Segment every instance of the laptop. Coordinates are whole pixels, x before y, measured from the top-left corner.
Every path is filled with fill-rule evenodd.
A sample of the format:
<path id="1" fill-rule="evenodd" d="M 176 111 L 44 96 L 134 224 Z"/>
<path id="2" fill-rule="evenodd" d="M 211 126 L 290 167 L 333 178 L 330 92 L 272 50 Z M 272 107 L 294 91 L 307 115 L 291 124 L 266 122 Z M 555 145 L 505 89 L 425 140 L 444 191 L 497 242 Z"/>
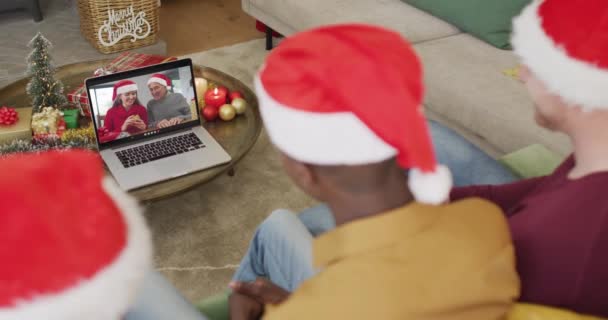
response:
<path id="1" fill-rule="evenodd" d="M 85 82 L 98 146 L 102 158 L 121 188 L 127 191 L 230 162 L 231 158 L 222 147 L 200 124 L 200 113 L 194 83 L 194 76 L 191 59 L 175 61 L 88 79 Z"/>

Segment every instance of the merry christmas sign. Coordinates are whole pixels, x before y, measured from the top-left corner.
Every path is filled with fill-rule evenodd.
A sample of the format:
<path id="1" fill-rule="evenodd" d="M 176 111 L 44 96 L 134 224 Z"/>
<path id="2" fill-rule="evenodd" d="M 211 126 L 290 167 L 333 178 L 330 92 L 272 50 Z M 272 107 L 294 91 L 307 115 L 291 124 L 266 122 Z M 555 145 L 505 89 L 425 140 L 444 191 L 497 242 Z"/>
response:
<path id="1" fill-rule="evenodd" d="M 146 18 L 146 13 L 142 11 L 138 12 L 135 11 L 132 5 L 123 9 L 109 9 L 107 13 L 108 14 L 108 18 L 98 30 L 98 38 L 100 43 L 104 46 L 108 47 L 114 45 L 124 38 L 130 38 L 131 43 L 141 39 L 144 39 L 150 35 L 151 31 L 151 26 L 149 22 Z"/>

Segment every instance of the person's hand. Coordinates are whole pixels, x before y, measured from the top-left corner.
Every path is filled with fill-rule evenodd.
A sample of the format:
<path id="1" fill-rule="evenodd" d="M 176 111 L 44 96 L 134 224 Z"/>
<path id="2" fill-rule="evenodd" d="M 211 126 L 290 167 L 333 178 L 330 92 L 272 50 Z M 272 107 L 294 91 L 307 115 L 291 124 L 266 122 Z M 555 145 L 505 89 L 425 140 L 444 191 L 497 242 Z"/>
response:
<path id="1" fill-rule="evenodd" d="M 229 304 L 230 320 L 258 320 L 263 315 L 264 305 L 256 300 L 245 295 L 239 293 L 233 292 L 229 298 Z"/>
<path id="2" fill-rule="evenodd" d="M 170 125 L 174 125 L 178 124 L 182 122 L 182 119 L 177 117 L 176 117 L 169 120 L 170 124 Z"/>
<path id="3" fill-rule="evenodd" d="M 140 119 L 135 121 L 131 124 L 134 126 L 138 129 L 141 130 L 145 130 L 147 127 L 145 123 Z"/>
<path id="4" fill-rule="evenodd" d="M 157 125 L 158 128 L 165 128 L 170 126 L 171 125 L 169 120 L 164 119 L 160 121 L 159 121 Z"/>
<path id="5" fill-rule="evenodd" d="M 229 285 L 233 292 L 241 294 L 256 300 L 257 301 L 262 304 L 279 304 L 286 300 L 290 294 L 289 292 L 264 278 L 259 278 L 252 282 L 231 282 Z"/>
<path id="6" fill-rule="evenodd" d="M 130 116 L 124 121 L 124 122 L 121 128 L 121 131 L 127 131 L 128 127 L 132 125 L 136 120 L 135 121 L 134 115 Z"/>

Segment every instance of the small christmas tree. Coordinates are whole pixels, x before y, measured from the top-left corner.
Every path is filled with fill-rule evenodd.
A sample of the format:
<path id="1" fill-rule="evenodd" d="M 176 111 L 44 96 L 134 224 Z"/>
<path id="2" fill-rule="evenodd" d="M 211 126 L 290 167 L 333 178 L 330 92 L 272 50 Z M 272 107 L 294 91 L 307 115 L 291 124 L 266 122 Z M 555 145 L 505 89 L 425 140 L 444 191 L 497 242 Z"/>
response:
<path id="1" fill-rule="evenodd" d="M 34 112 L 39 112 L 44 107 L 62 108 L 67 104 L 67 100 L 63 93 L 63 85 L 61 81 L 55 80 L 54 75 L 55 70 L 51 62 L 51 57 L 48 52 L 52 45 L 40 32 L 30 42 L 27 46 L 33 49 L 27 59 L 28 65 L 27 74 L 32 77 L 26 88 L 28 93 L 32 99 L 33 108 Z"/>

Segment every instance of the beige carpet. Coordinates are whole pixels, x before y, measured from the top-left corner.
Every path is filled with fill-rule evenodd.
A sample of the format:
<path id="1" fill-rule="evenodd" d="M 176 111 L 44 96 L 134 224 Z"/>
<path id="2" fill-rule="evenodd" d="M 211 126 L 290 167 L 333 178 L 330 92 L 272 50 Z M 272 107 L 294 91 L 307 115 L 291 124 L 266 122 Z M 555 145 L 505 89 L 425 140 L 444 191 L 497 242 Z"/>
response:
<path id="1" fill-rule="evenodd" d="M 146 216 L 152 229 L 155 246 L 155 261 L 158 269 L 191 301 L 219 292 L 225 288 L 242 256 L 257 225 L 275 208 L 304 209 L 314 202 L 292 185 L 281 169 L 278 158 L 265 133 L 262 133 L 256 145 L 237 167 L 235 177 L 222 176 L 210 183 L 178 196 L 150 204 L 147 208 Z M 202 53 L 190 55 L 194 62 L 217 68 L 239 79 L 251 87 L 253 74 L 262 62 L 266 54 L 263 40 L 255 40 L 232 46 L 216 49 Z"/>

